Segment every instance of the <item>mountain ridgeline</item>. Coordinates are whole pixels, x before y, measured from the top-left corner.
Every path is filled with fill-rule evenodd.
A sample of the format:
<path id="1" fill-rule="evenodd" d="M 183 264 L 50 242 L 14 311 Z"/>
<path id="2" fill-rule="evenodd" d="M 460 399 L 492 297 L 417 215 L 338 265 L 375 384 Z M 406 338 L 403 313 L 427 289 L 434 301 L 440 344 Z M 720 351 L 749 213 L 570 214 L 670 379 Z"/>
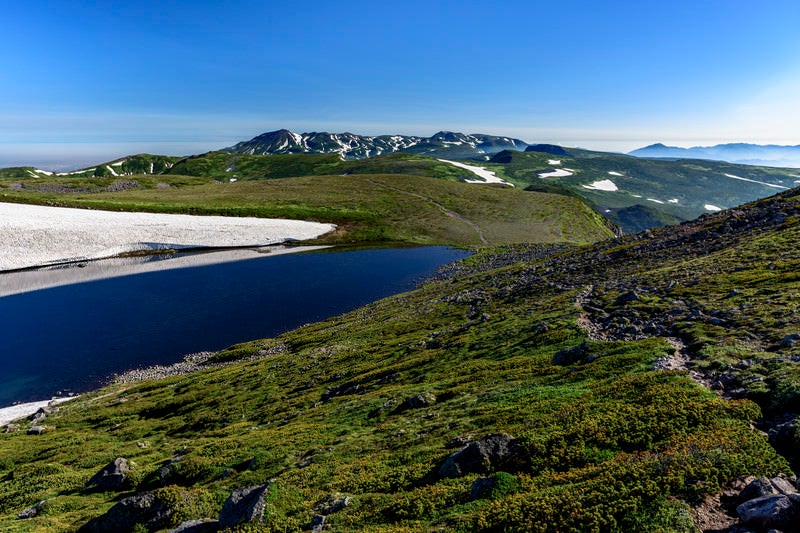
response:
<path id="1" fill-rule="evenodd" d="M 253 155 L 319 153 L 323 154 L 332 153 L 338 154 L 347 159 L 361 159 L 394 152 L 404 152 L 434 157 L 445 157 L 461 159 L 496 153 L 504 149 L 524 150 L 527 144 L 519 139 L 481 134 L 467 134 L 444 131 L 439 132 L 430 137 L 398 135 L 365 136 L 348 133 L 315 132 L 299 134 L 283 129 L 261 134 L 254 138 L 224 149 L 229 152 Z"/>
<path id="2" fill-rule="evenodd" d="M 695 159 L 709 159 L 742 164 L 781 167 L 791 167 L 800 168 L 800 145 L 793 146 L 773 145 L 761 145 L 746 143 L 730 143 L 711 146 L 698 146 L 687 148 L 668 146 L 658 143 L 631 151 L 629 154 L 638 157 Z"/>

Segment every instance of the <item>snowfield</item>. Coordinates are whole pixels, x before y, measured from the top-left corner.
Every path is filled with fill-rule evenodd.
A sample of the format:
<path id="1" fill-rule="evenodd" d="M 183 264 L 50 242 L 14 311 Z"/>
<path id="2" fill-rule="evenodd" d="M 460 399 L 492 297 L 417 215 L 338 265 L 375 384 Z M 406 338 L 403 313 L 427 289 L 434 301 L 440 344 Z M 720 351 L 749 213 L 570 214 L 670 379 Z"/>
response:
<path id="1" fill-rule="evenodd" d="M 465 180 L 466 183 L 499 183 L 512 186 L 513 188 L 514 185 L 500 178 L 492 171 L 487 170 L 486 168 L 469 165 L 463 163 L 451 161 L 450 160 L 438 159 L 440 161 L 446 163 L 471 171 L 483 180 Z"/>
<path id="2" fill-rule="evenodd" d="M 67 401 L 77 398 L 78 396 L 71 397 L 55 398 L 51 400 L 32 402 L 14 405 L 9 407 L 0 408 L 0 426 L 21 418 L 35 414 L 40 409 L 50 405 L 54 406 Z"/>
<path id="3" fill-rule="evenodd" d="M 292 220 L 140 213 L 129 213 L 0 203 L 0 271 L 111 257 L 130 252 L 170 249 L 262 246 L 293 240 L 303 240 L 317 237 L 334 229 L 335 225 Z"/>
<path id="4" fill-rule="evenodd" d="M 624 174 L 614 171 L 609 171 L 608 174 L 614 176 L 620 177 L 624 177 Z"/>
<path id="5" fill-rule="evenodd" d="M 592 190 L 598 190 L 603 191 L 614 192 L 619 190 L 616 184 L 612 181 L 608 179 L 596 181 L 589 185 L 583 185 L 584 188 Z"/>
<path id="6" fill-rule="evenodd" d="M 705 204 L 704 207 L 706 210 L 714 212 L 723 210 L 719 207 L 711 204 Z"/>
<path id="7" fill-rule="evenodd" d="M 560 169 L 555 169 L 549 172 L 538 173 L 539 178 L 540 178 L 565 177 L 572 176 L 574 172 L 569 169 L 564 168 Z"/>
<path id="8" fill-rule="evenodd" d="M 552 159 L 547 161 L 549 165 L 554 165 L 558 166 L 562 164 L 561 160 L 554 160 Z"/>
<path id="9" fill-rule="evenodd" d="M 725 176 L 729 178 L 744 181 L 758 184 L 773 188 L 782 189 L 790 189 L 787 187 L 780 185 L 754 180 L 726 173 Z"/>

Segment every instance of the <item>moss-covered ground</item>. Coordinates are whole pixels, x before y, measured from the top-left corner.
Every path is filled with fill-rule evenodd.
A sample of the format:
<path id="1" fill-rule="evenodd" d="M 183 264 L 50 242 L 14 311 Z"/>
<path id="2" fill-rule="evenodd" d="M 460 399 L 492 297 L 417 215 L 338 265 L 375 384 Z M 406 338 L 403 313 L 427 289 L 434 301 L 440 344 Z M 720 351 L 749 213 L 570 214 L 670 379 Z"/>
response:
<path id="1" fill-rule="evenodd" d="M 273 481 L 264 522 L 245 531 L 289 531 L 309 529 L 312 517 L 327 498 L 348 495 L 351 503 L 325 521 L 335 531 L 692 531 L 691 506 L 738 475 L 789 473 L 789 464 L 752 425 L 767 414 L 792 410 L 800 389 L 796 347 L 781 342 L 787 334 L 798 332 L 798 250 L 800 200 L 795 192 L 684 225 L 571 250 L 560 248 L 538 259 L 523 247 L 488 248 L 437 281 L 339 317 L 292 331 L 278 338 L 247 342 L 217 356 L 234 364 L 158 381 L 113 385 L 69 403 L 47 419 L 49 429 L 39 436 L 16 431 L 0 435 L 0 529 L 27 531 L 69 531 L 108 510 L 120 497 L 151 489 L 176 504 L 172 521 L 215 516 L 232 489 Z M 516 439 L 515 453 L 487 467 L 493 489 L 472 495 L 472 486 L 479 474 L 443 479 L 438 467 L 461 444 L 491 434 L 508 434 Z M 742 379 L 744 394 L 729 400 L 693 381 L 686 371 L 653 370 L 656 363 L 675 351 L 661 335 L 664 330 L 687 341 L 699 370 L 713 366 Z M 120 455 L 136 463 L 124 492 L 89 493 L 82 486 L 101 467 Z M 607 326 L 607 340 L 590 340 L 578 322 L 582 315 Z M 16 513 L 46 499 L 39 517 L 18 521 Z M 558 353 L 586 342 L 578 357 L 565 363 Z M 592 309 L 576 307 L 576 298 L 590 287 Z M 428 400 L 413 408 L 405 400 L 419 394 Z"/>

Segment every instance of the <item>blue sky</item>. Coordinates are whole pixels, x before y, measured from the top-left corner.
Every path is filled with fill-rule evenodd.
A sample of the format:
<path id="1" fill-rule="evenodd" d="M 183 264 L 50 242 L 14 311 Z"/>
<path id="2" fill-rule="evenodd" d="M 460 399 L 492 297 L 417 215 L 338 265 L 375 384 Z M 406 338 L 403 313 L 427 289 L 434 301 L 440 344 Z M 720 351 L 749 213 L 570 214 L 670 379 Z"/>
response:
<path id="1" fill-rule="evenodd" d="M 83 158 L 126 155 L 126 150 L 185 154 L 219 148 L 280 127 L 301 131 L 348 131 L 365 134 L 396 133 L 429 135 L 441 129 L 517 136 L 525 140 L 625 151 L 654 142 L 683 145 L 738 141 L 800 145 L 800 4 L 795 1 L 677 1 L 661 3 L 634 1 L 487 1 L 325 2 L 220 1 L 32 2 L 3 1 L 0 31 L 0 160 L 48 154 L 53 165 Z"/>

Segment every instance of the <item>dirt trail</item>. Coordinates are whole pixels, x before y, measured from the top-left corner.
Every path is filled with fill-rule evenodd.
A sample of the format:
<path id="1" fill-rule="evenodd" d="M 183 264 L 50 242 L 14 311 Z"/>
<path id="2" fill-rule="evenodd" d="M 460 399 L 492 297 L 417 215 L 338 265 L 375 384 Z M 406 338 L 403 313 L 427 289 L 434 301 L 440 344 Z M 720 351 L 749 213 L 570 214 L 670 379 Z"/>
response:
<path id="1" fill-rule="evenodd" d="M 690 378 L 700 384 L 712 390 L 712 383 L 710 379 L 701 373 L 691 369 L 692 356 L 686 343 L 677 337 L 661 337 L 673 347 L 674 351 L 671 355 L 661 359 L 654 365 L 656 370 L 680 370 L 687 371 Z M 593 341 L 612 341 L 617 339 L 597 322 L 592 320 L 592 315 L 586 310 L 596 310 L 590 306 L 592 293 L 594 289 L 593 285 L 588 285 L 576 295 L 574 303 L 579 312 L 577 323 L 586 333 L 589 339 Z"/>
<path id="2" fill-rule="evenodd" d="M 486 245 L 490 244 L 479 225 L 455 212 L 447 209 L 446 207 L 432 199 L 423 195 L 403 190 L 393 186 L 388 185 L 371 180 L 366 180 L 374 185 L 386 188 L 394 191 L 403 194 L 421 199 L 430 203 L 439 209 L 444 214 L 449 217 L 453 218 L 470 226 L 476 231 L 482 243 Z"/>

